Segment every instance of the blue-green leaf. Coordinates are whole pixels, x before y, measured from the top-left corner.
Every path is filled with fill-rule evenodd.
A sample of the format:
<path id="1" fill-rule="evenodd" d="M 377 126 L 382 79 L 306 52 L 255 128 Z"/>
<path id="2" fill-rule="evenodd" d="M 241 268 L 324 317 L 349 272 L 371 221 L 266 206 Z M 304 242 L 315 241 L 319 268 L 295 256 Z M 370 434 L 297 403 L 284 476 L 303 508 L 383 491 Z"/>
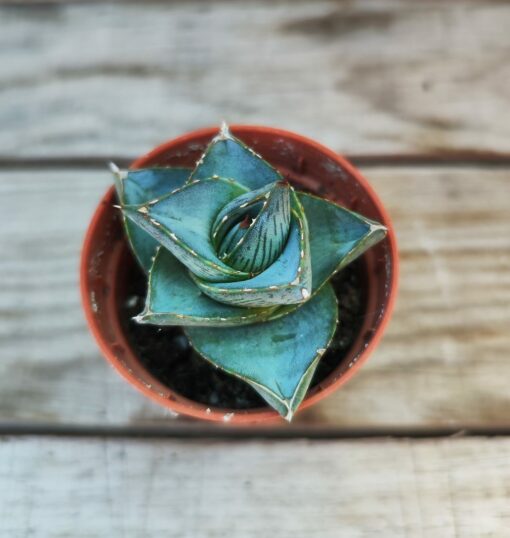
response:
<path id="1" fill-rule="evenodd" d="M 148 291 L 145 307 L 142 313 L 134 319 L 140 323 L 163 325 L 224 327 L 249 324 L 264 320 L 268 318 L 273 309 L 249 308 L 243 308 L 222 304 L 204 295 L 192 280 L 186 267 L 177 260 L 174 255 L 164 248 L 160 247 L 157 252 L 154 262 L 149 275 Z"/>
<path id="2" fill-rule="evenodd" d="M 245 189 L 234 181 L 219 178 L 215 179 L 195 180 L 168 195 L 141 206 L 123 206 L 125 215 L 147 232 L 172 253 L 196 275 L 208 281 L 215 282 L 248 278 L 249 274 L 229 267 L 218 258 L 212 238 L 211 227 L 219 210 L 231 200 L 243 193 Z"/>
<path id="3" fill-rule="evenodd" d="M 337 302 L 331 285 L 327 285 L 312 299 L 290 314 L 277 320 L 252 325 L 248 328 L 240 327 L 224 329 L 220 328 L 190 327 L 186 331 L 195 349 L 208 360 L 223 370 L 244 380 L 256 389 L 281 415 L 290 420 L 303 399 L 319 360 L 329 345 L 334 334 L 337 322 Z"/>
<path id="4" fill-rule="evenodd" d="M 190 168 L 184 168 L 157 167 L 153 168 L 128 170 L 125 178 L 122 182 L 122 197 L 121 202 L 125 205 L 139 205 L 153 200 L 169 193 L 174 190 L 183 186 L 188 178 L 191 172 Z"/>
<path id="5" fill-rule="evenodd" d="M 376 222 L 327 200 L 305 193 L 298 194 L 308 219 L 312 268 L 312 293 L 314 293 L 337 272 L 385 237 L 387 230 L 384 226 Z"/>
<path id="6" fill-rule="evenodd" d="M 287 242 L 281 254 L 271 266 L 254 277 L 246 280 L 217 283 L 204 281 L 203 279 L 192 276 L 196 283 L 204 293 L 217 301 L 238 306 L 255 307 L 266 307 L 278 305 L 286 305 L 305 302 L 310 296 L 312 276 L 311 272 L 307 222 L 297 195 L 292 190 L 291 194 L 292 206 L 292 219 Z"/>
<path id="7" fill-rule="evenodd" d="M 275 182 L 268 191 L 263 204 L 259 212 L 247 226 L 246 232 L 232 248 L 227 251 L 223 261 L 236 269 L 256 274 L 270 266 L 281 253 L 288 236 L 291 218 L 290 187 L 287 182 Z"/>
<path id="8" fill-rule="evenodd" d="M 232 135 L 224 123 L 220 132 L 211 142 L 191 175 L 190 180 L 207 178 L 216 176 L 234 179 L 251 190 L 257 189 L 265 185 L 282 179 L 281 174 L 241 141 Z"/>
<path id="9" fill-rule="evenodd" d="M 111 168 L 114 175 L 117 193 L 121 205 L 141 205 L 184 185 L 192 170 L 187 168 L 156 168 L 132 170 L 123 173 L 112 164 Z M 123 218 L 127 237 L 136 258 L 144 270 L 148 272 L 152 264 L 152 260 L 158 246 L 158 242 L 127 218 Z"/>
<path id="10" fill-rule="evenodd" d="M 306 193 L 299 192 L 297 194 L 307 212 L 307 220 L 309 224 L 309 230 L 312 280 L 311 295 L 316 294 L 327 281 L 337 272 L 383 238 L 386 233 L 386 228 L 378 223 L 326 200 Z M 287 315 L 300 305 L 287 304 L 277 308 L 270 314 L 270 320 Z"/>

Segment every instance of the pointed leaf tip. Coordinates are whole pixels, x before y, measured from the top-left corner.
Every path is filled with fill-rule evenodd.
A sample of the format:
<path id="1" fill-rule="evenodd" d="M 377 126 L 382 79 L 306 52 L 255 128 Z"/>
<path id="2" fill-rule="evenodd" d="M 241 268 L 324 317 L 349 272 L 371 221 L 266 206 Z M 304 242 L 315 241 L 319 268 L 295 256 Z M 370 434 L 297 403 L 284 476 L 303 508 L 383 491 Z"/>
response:
<path id="1" fill-rule="evenodd" d="M 108 161 L 108 166 L 111 172 L 116 175 L 120 176 L 122 172 L 121 171 L 119 167 L 112 161 Z"/>
<path id="2" fill-rule="evenodd" d="M 325 199 L 301 192 L 298 195 L 306 214 L 310 232 L 310 242 L 312 269 L 312 294 L 317 292 L 331 276 L 361 255 L 369 248 L 377 243 L 385 237 L 387 230 L 385 226 Z"/>
<path id="3" fill-rule="evenodd" d="M 224 140 L 232 138 L 232 136 L 228 125 L 226 121 L 224 119 L 221 123 L 220 128 L 218 135 L 216 135 L 215 140 Z"/>
<path id="4" fill-rule="evenodd" d="M 252 149 L 239 139 L 232 135 L 226 124 L 222 124 L 220 131 L 212 140 L 199 160 L 190 177 L 190 181 L 194 179 L 203 179 L 213 177 L 233 178 L 241 184 L 252 190 L 282 179 L 281 174 Z"/>

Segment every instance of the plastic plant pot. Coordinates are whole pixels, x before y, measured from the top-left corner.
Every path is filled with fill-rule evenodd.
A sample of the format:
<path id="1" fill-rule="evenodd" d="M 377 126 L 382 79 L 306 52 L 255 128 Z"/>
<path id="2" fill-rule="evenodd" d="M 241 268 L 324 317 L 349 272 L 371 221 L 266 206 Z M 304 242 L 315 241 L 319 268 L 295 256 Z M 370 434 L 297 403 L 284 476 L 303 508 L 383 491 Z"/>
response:
<path id="1" fill-rule="evenodd" d="M 238 125 L 231 128 L 232 133 L 254 149 L 281 172 L 296 188 L 310 191 L 360 213 L 385 225 L 389 229 L 386 238 L 367 251 L 362 257 L 366 273 L 366 301 L 362 325 L 351 347 L 328 376 L 310 389 L 299 410 L 315 404 L 338 389 L 358 371 L 379 343 L 392 313 L 397 291 L 398 269 L 398 255 L 394 231 L 387 212 L 367 180 L 343 157 L 310 139 L 287 131 L 267 127 Z M 210 421 L 227 421 L 236 424 L 273 421 L 280 419 L 276 411 L 267 406 L 254 409 L 232 409 L 203 404 L 185 397 L 166 386 L 147 370 L 130 344 L 119 315 L 119 304 L 124 299 L 129 264 L 135 264 L 125 238 L 119 211 L 114 208 L 115 196 L 113 187 L 106 192 L 93 215 L 83 244 L 80 273 L 82 301 L 88 324 L 105 358 L 130 384 L 152 400 L 176 413 Z M 184 166 L 193 167 L 218 128 L 207 128 L 195 131 L 162 144 L 131 164 L 132 169 L 155 166 Z"/>

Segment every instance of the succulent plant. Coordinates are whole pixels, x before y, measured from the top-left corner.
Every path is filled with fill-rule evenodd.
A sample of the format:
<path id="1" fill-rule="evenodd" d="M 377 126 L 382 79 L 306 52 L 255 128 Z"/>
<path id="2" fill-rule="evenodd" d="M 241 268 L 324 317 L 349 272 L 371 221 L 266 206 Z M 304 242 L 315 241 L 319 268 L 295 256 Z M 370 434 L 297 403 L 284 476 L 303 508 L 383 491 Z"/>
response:
<path id="1" fill-rule="evenodd" d="M 144 310 L 134 319 L 139 323 L 182 326 L 195 350 L 212 364 L 250 384 L 279 413 L 289 421 L 305 396 L 317 365 L 332 340 L 337 324 L 337 301 L 329 279 L 386 235 L 386 227 L 320 197 L 295 190 L 278 171 L 231 133 L 225 123 L 210 143 L 194 169 L 161 167 L 122 171 L 112 165 L 127 237 L 136 258 L 148 276 L 148 290 Z"/>

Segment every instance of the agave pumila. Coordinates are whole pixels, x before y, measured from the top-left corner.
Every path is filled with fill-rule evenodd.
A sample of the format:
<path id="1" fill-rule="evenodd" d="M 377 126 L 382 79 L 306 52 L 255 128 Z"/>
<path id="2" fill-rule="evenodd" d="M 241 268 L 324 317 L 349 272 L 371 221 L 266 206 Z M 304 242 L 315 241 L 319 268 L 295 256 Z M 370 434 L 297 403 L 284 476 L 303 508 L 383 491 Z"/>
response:
<path id="1" fill-rule="evenodd" d="M 317 365 L 332 340 L 337 324 L 337 301 L 329 279 L 386 235 L 386 227 L 329 201 L 294 189 L 277 170 L 229 132 L 224 124 L 219 133 L 210 143 L 194 169 L 170 167 L 160 167 L 121 171 L 112 166 L 127 237 L 134 254 L 149 279 L 145 308 L 135 319 L 138 323 L 182 326 L 193 347 L 205 360 L 248 383 L 282 416 L 289 421 L 305 396 Z"/>

